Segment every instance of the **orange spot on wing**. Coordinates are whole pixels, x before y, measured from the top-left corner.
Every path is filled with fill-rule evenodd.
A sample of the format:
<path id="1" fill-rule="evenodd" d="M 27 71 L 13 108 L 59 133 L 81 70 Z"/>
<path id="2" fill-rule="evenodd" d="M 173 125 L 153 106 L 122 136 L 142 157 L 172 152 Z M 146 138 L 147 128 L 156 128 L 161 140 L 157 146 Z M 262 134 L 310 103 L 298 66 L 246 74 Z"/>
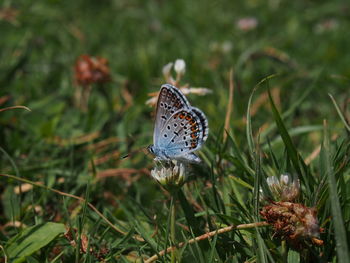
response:
<path id="1" fill-rule="evenodd" d="M 193 118 L 189 115 L 187 115 L 186 118 L 186 120 L 191 121 L 192 119 Z"/>
<path id="2" fill-rule="evenodd" d="M 194 132 L 198 130 L 198 126 L 197 125 L 193 125 L 191 128 L 191 132 L 192 131 Z"/>

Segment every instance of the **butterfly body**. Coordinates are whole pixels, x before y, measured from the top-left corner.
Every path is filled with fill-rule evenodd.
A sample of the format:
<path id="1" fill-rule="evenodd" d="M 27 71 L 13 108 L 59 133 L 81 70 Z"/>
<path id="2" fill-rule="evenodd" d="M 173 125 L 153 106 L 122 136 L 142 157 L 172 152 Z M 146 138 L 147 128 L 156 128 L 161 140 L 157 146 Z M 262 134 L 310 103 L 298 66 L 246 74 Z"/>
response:
<path id="1" fill-rule="evenodd" d="M 153 139 L 155 144 L 148 146 L 149 151 L 156 156 L 155 160 L 179 160 L 191 162 L 200 162 L 200 159 L 193 152 L 201 148 L 208 136 L 208 122 L 206 117 L 202 111 L 190 105 L 186 98 L 179 89 L 169 84 L 164 84 L 161 88 L 158 99 L 157 105 L 155 126 Z"/>

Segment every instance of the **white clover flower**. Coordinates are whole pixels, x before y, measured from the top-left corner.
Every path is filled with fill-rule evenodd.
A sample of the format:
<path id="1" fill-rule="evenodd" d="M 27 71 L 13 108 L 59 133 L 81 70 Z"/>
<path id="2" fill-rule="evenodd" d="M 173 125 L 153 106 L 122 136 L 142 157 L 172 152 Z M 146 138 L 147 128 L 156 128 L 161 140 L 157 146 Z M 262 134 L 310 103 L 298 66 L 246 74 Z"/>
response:
<path id="1" fill-rule="evenodd" d="M 221 48 L 223 53 L 225 53 L 225 54 L 230 52 L 232 50 L 233 46 L 231 42 L 229 41 L 224 41 L 222 44 Z"/>
<path id="2" fill-rule="evenodd" d="M 174 62 L 176 63 L 171 62 L 165 65 L 162 70 L 163 75 L 167 83 L 177 86 L 177 85 L 181 79 L 185 72 L 186 66 L 186 64 L 184 60 L 182 59 L 178 59 Z M 173 77 L 171 73 L 173 66 L 176 73 L 176 81 Z"/>
<path id="3" fill-rule="evenodd" d="M 167 188 L 177 187 L 181 187 L 186 181 L 187 178 L 186 165 L 182 162 L 174 160 L 169 160 L 171 161 L 159 161 L 157 162 L 155 167 L 151 170 L 151 174 L 154 179 L 158 181 L 161 185 Z"/>
<path id="4" fill-rule="evenodd" d="M 182 76 L 185 73 L 186 65 L 185 61 L 182 59 L 178 59 L 175 61 L 174 68 L 174 69 L 178 76 Z"/>
<path id="5" fill-rule="evenodd" d="M 190 87 L 190 85 L 189 84 L 185 84 L 181 85 L 181 80 L 186 70 L 186 64 L 184 60 L 182 59 L 177 59 L 174 63 L 170 62 L 163 66 L 162 71 L 166 83 L 170 84 L 178 88 L 186 95 L 188 94 L 205 95 L 209 93 L 212 93 L 212 90 L 202 87 Z M 146 105 L 153 106 L 155 106 L 157 102 L 158 98 L 159 92 L 154 92 L 149 94 L 151 98 L 146 101 Z M 176 71 L 176 78 L 175 80 L 172 74 L 172 73 L 173 66 L 174 68 L 175 73 Z"/>
<path id="6" fill-rule="evenodd" d="M 300 191 L 300 184 L 299 179 L 295 178 L 288 174 L 282 174 L 279 179 L 275 176 L 268 177 L 266 180 L 270 190 L 273 196 L 276 201 L 292 201 L 296 199 L 299 195 Z"/>

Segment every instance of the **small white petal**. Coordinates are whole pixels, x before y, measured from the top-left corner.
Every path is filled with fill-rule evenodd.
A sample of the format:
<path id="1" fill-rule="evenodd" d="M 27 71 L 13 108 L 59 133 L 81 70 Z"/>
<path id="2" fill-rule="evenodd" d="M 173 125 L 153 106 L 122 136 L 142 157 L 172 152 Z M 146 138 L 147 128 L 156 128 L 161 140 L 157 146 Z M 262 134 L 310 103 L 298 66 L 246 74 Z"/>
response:
<path id="1" fill-rule="evenodd" d="M 279 182 L 276 176 L 271 176 L 266 179 L 267 181 L 267 183 L 270 188 L 272 187 L 276 187 L 276 185 L 279 185 Z"/>
<path id="2" fill-rule="evenodd" d="M 176 73 L 179 74 L 183 75 L 185 72 L 186 64 L 184 60 L 182 59 L 177 59 L 175 62 L 174 68 Z"/>
<path id="3" fill-rule="evenodd" d="M 164 76 L 166 76 L 170 75 L 170 72 L 173 66 L 173 63 L 171 62 L 169 63 L 164 66 L 163 67 L 162 72 Z"/>
<path id="4" fill-rule="evenodd" d="M 280 180 L 281 184 L 289 185 L 288 184 L 293 180 L 291 180 L 291 176 L 288 174 L 283 174 L 280 176 Z"/>

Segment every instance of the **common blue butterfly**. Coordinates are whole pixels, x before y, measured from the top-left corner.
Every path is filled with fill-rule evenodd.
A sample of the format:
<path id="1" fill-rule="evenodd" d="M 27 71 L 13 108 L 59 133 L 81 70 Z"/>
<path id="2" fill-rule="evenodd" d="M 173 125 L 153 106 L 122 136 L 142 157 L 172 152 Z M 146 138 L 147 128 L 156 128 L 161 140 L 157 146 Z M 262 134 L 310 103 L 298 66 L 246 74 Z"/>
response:
<path id="1" fill-rule="evenodd" d="M 194 163 L 198 163 L 201 161 L 199 157 L 193 153 L 195 151 L 201 148 L 203 144 L 206 140 L 209 132 L 207 119 L 203 112 L 197 108 L 191 106 L 182 92 L 174 86 L 169 84 L 163 84 L 160 90 L 156 108 L 156 115 L 153 139 L 154 144 L 147 147 L 149 151 L 156 156 L 155 160 L 160 161 L 179 160 Z"/>

